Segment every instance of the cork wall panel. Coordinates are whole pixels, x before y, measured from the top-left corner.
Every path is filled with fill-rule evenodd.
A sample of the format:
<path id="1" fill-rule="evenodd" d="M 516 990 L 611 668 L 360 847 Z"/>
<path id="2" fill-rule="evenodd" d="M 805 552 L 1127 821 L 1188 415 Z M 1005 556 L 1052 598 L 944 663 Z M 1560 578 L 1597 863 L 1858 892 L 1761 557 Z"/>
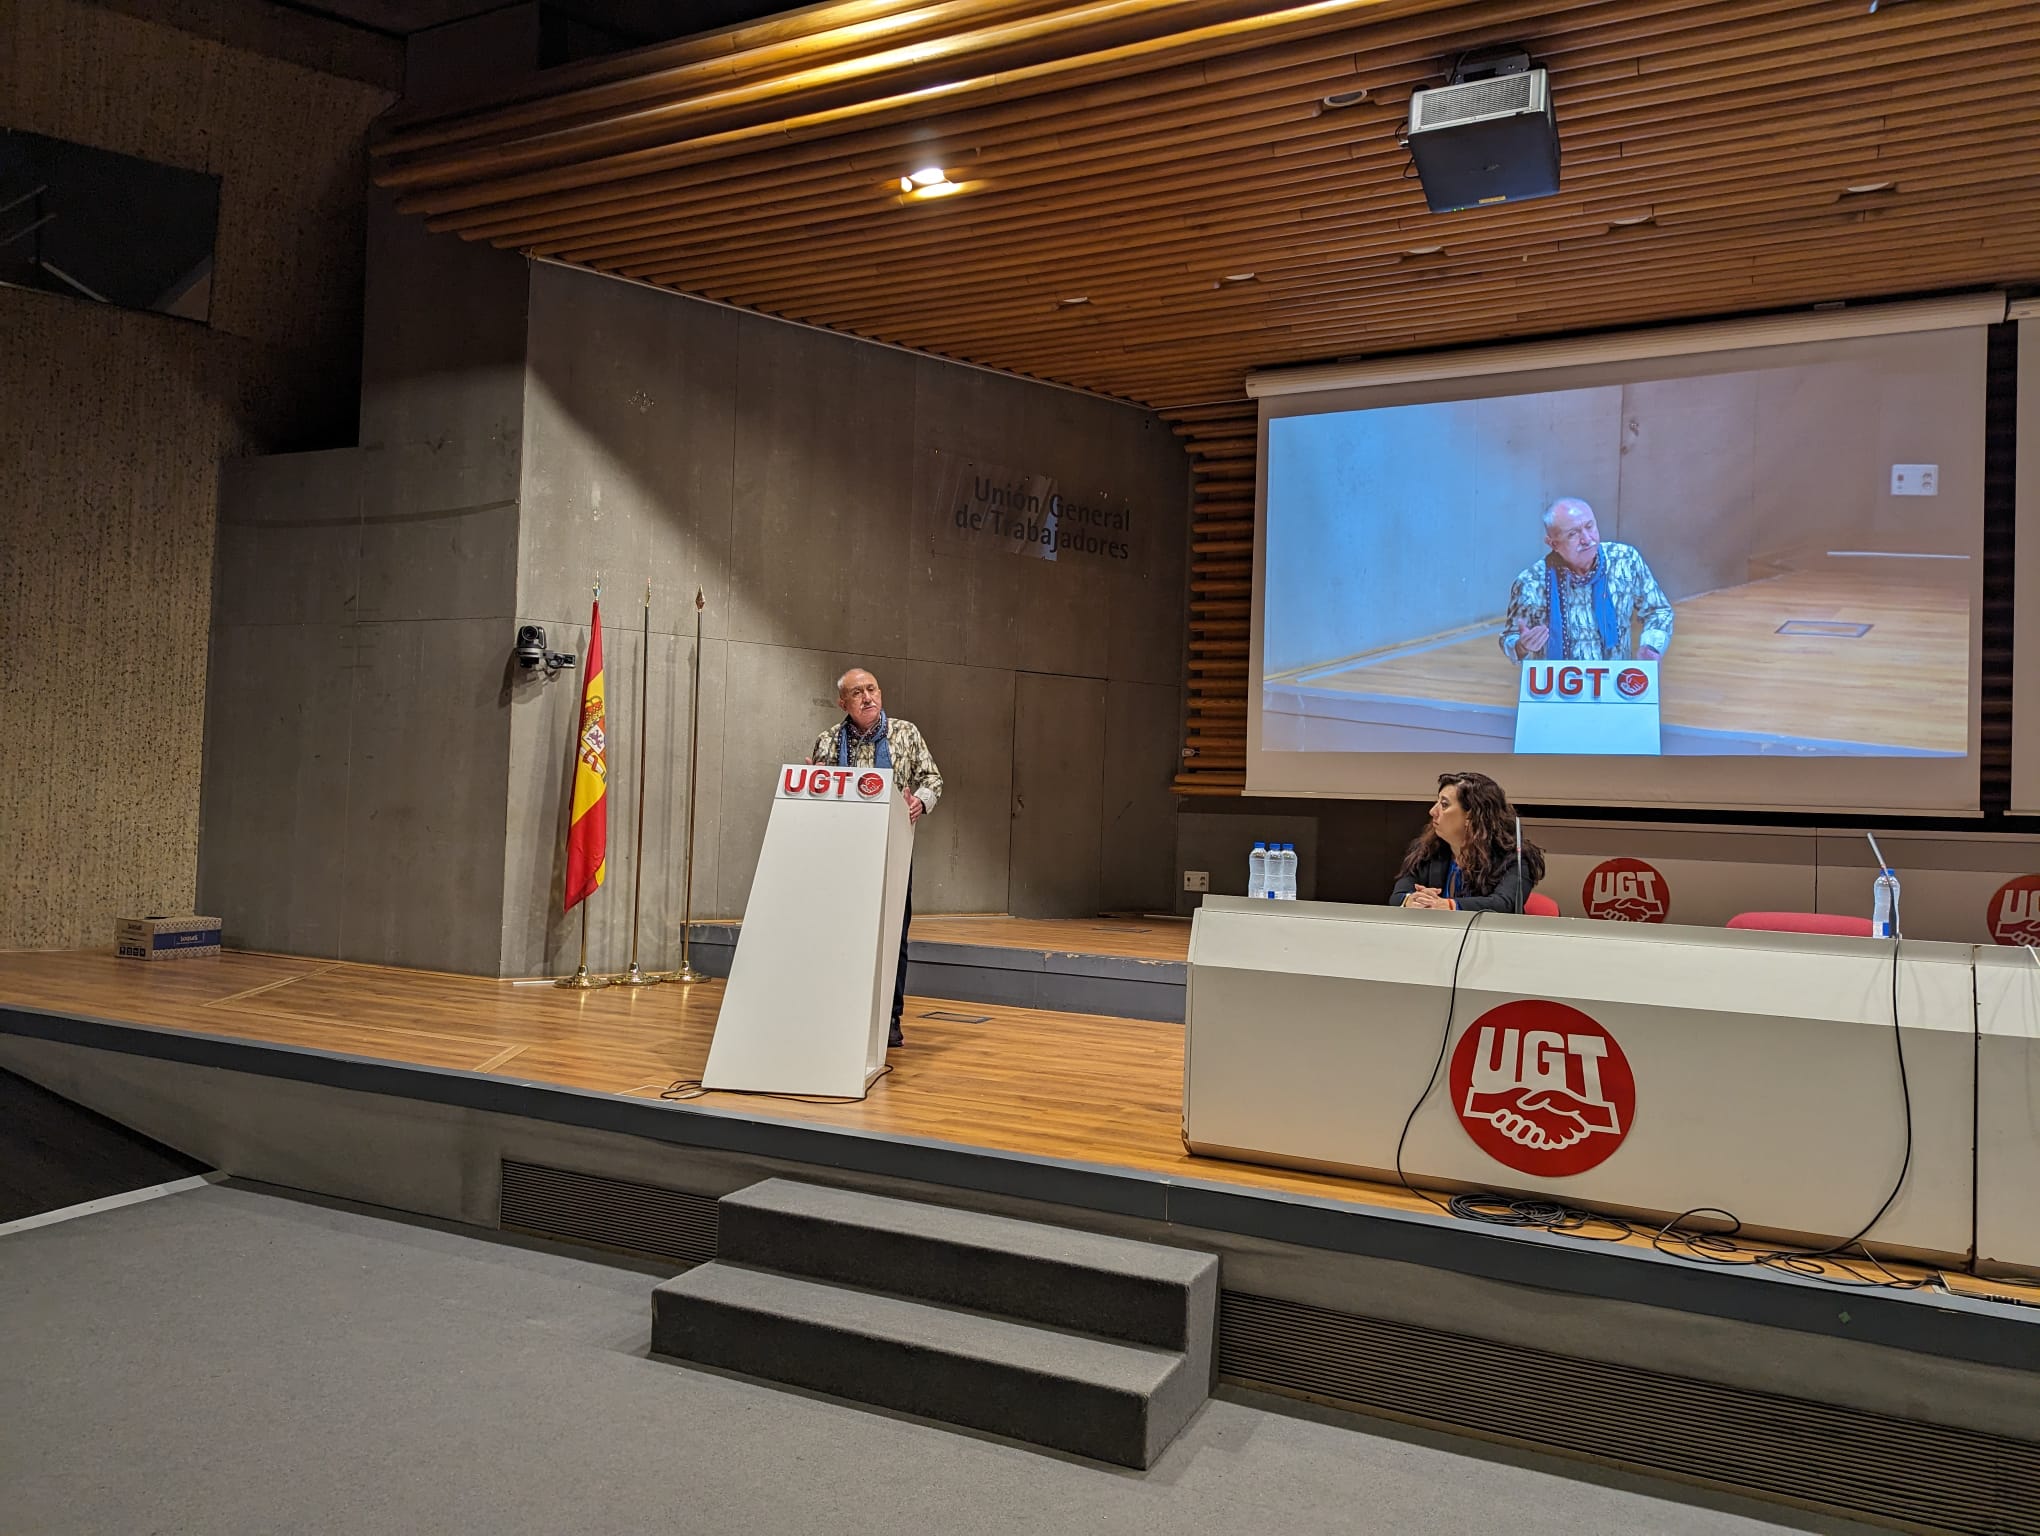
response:
<path id="1" fill-rule="evenodd" d="M 365 127 L 392 100 L 388 92 L 73 0 L 10 0 L 0 7 L 0 124 L 222 176 L 212 325 L 117 310 L 57 296 L 0 289 L 0 468 L 0 653 L 9 657 L 9 685 L 0 691 L 0 831 L 11 856 L 0 879 L 0 948 L 104 945 L 118 914 L 192 910 L 219 468 L 223 458 L 301 443 L 333 430 L 336 377 L 350 425 L 358 363 Z"/>
<path id="2" fill-rule="evenodd" d="M 222 390 L 205 387 L 234 361 L 153 318 L 38 296 L 8 294 L 0 305 L 0 352 L 35 385 L 0 416 L 0 462 L 27 468 L 29 500 L 9 505 L 0 574 L 0 651 L 20 668 L 0 698 L 0 826 L 13 827 L 5 900 L 0 903 L 0 948 L 108 943 L 117 914 L 191 911 L 195 865 L 198 778 L 211 581 L 217 443 L 233 432 Z M 146 422 L 145 434 L 120 428 Z"/>

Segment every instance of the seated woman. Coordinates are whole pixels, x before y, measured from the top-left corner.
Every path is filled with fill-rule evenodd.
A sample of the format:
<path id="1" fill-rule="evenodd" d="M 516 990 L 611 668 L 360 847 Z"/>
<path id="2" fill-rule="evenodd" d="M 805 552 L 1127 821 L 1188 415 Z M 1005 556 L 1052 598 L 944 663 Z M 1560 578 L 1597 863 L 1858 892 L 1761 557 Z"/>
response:
<path id="1" fill-rule="evenodd" d="M 1546 870 L 1543 854 L 1533 845 L 1516 846 L 1515 813 L 1501 787 L 1490 777 L 1473 771 L 1441 774 L 1437 796 L 1430 810 L 1429 828 L 1409 846 L 1389 904 L 1416 908 L 1518 912 Z"/>

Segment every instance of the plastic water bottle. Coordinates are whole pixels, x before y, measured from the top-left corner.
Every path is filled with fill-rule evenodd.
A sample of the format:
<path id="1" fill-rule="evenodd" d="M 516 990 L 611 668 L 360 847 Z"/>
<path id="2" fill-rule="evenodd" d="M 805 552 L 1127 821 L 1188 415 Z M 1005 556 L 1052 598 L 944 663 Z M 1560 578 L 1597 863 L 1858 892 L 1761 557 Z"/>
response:
<path id="1" fill-rule="evenodd" d="M 1295 900 L 1297 895 L 1297 869 L 1298 857 L 1292 844 L 1281 844 L 1277 893 L 1278 899 L 1289 901 Z"/>
<path id="2" fill-rule="evenodd" d="M 1892 869 L 1884 868 L 1875 881 L 1872 924 L 1873 936 L 1879 938 L 1895 938 L 1899 930 L 1900 883 Z"/>
<path id="3" fill-rule="evenodd" d="M 1249 855 L 1249 868 L 1248 897 L 1256 899 L 1263 898 L 1269 894 L 1268 860 L 1269 856 L 1265 842 L 1256 840 Z"/>

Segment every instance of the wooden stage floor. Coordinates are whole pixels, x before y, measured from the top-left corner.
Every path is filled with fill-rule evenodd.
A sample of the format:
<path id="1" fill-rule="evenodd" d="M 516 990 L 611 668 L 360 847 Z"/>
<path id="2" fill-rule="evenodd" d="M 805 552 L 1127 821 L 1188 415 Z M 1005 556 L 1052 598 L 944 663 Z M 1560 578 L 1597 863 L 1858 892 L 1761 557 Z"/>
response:
<path id="1" fill-rule="evenodd" d="M 1970 650 L 1968 592 L 1949 585 L 1866 569 L 1819 569 L 1784 574 L 1678 600 L 1674 638 L 1661 670 L 1664 724 L 1716 731 L 1828 739 L 1958 755 L 1967 749 L 1967 676 Z M 1513 711 L 1518 675 L 1496 648 L 1499 619 L 1476 634 L 1413 654 L 1336 669 L 1336 664 L 1275 675 L 1268 682 L 1305 680 L 1311 687 L 1414 699 L 1433 699 Z M 1792 621 L 1864 626 L 1860 637 L 1778 633 Z"/>
<path id="2" fill-rule="evenodd" d="M 106 952 L 0 951 L 0 1006 L 211 1035 L 648 1099 L 702 1073 L 724 983 L 572 992 L 541 982 L 506 981 L 251 953 L 153 963 L 120 960 Z M 1134 1169 L 1190 1180 L 1299 1194 L 1381 1210 L 1438 1212 L 1439 1203 L 1397 1186 L 1190 1156 L 1180 1139 L 1184 1032 L 1177 1024 L 909 997 L 905 1046 L 891 1053 L 892 1069 L 861 1103 L 841 1103 L 717 1093 L 679 1104 L 1085 1163 Z M 955 934 L 994 929 L 995 919 L 933 919 L 915 922 L 916 937 L 987 943 Z M 1952 1272 L 1943 1281 L 1961 1295 L 2032 1301 L 2034 1292 Z M 1187 943 L 1187 923 L 1168 934 L 1143 919 L 1151 934 L 1121 933 L 1120 943 Z M 1033 946 L 1045 929 L 1007 922 Z"/>

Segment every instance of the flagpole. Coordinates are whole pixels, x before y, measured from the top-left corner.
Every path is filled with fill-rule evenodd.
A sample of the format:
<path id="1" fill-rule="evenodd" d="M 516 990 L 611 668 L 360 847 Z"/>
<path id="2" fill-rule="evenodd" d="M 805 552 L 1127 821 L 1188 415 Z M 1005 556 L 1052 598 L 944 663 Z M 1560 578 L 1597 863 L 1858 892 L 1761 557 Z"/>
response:
<path id="1" fill-rule="evenodd" d="M 702 611 L 705 605 L 705 595 L 698 587 L 695 601 L 696 625 L 692 666 L 688 791 L 683 887 L 682 953 L 680 967 L 662 978 L 669 982 L 690 983 L 706 979 L 704 975 L 691 967 L 691 900 L 698 756 L 698 738 L 702 637 Z"/>
<path id="2" fill-rule="evenodd" d="M 607 978 L 591 976 L 588 967 L 588 937 L 589 929 L 588 896 L 584 895 L 579 904 L 582 912 L 580 940 L 579 961 L 576 971 L 569 977 L 556 980 L 553 984 L 559 988 L 582 990 L 599 989 L 609 984 Z M 578 706 L 575 717 L 576 754 L 578 758 L 581 717 Z M 599 579 L 593 586 L 594 599 L 598 607 L 601 589 Z M 571 845 L 572 826 L 570 821 L 568 840 Z M 568 866 L 571 872 L 571 853 Z M 591 652 L 596 648 L 591 643 Z"/>
<path id="3" fill-rule="evenodd" d="M 662 979 L 659 975 L 641 970 L 638 961 L 640 899 L 642 886 L 645 807 L 648 795 L 646 772 L 648 681 L 650 666 L 649 639 L 649 616 L 652 584 L 646 583 L 642 630 L 640 668 L 639 753 L 631 949 L 627 971 L 613 981 L 615 985 L 634 987 L 654 985 Z"/>

